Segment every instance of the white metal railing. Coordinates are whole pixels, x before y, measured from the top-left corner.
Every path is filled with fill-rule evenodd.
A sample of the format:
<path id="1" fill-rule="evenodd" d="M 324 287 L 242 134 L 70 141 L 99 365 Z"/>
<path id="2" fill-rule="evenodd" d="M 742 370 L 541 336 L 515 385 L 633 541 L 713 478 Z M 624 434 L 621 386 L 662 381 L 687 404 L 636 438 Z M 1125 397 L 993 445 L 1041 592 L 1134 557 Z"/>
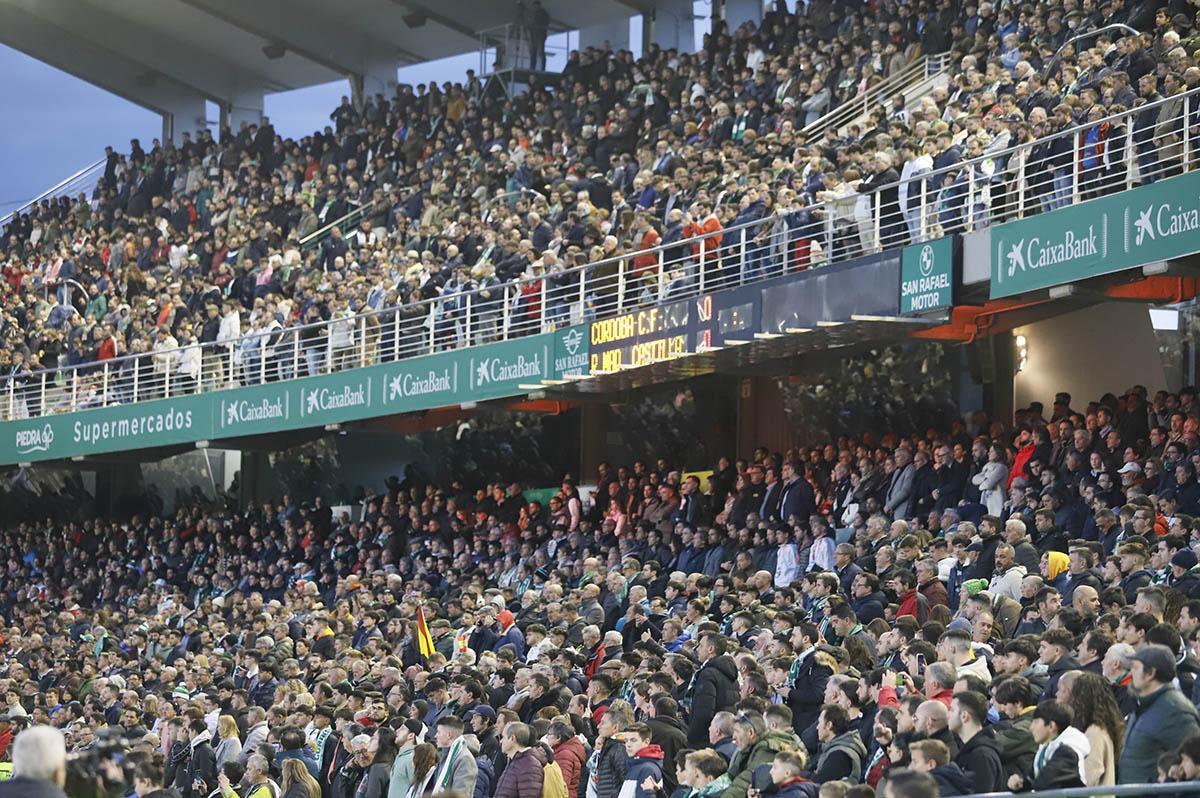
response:
<path id="1" fill-rule="evenodd" d="M 81 193 L 89 196 L 103 175 L 107 160 L 103 158 L 84 167 L 4 216 L 0 218 L 0 230 L 15 217 L 27 211 L 46 199 L 66 196 L 73 197 Z"/>
<path id="2" fill-rule="evenodd" d="M 337 219 L 327 223 L 323 226 L 305 236 L 299 240 L 301 249 L 305 250 L 318 245 L 331 234 L 332 230 L 338 228 L 345 234 L 350 228 L 359 223 L 375 210 L 375 202 L 372 201 L 356 207 Z"/>
<path id="3" fill-rule="evenodd" d="M 1140 36 L 1140 32 L 1131 26 L 1121 23 L 1114 23 L 1109 25 L 1074 36 L 1064 42 L 1055 52 L 1051 58 L 1046 61 L 1040 72 L 1042 79 L 1046 79 L 1055 68 L 1060 64 L 1062 54 L 1071 48 L 1073 52 L 1079 52 L 1075 47 L 1079 41 L 1094 39 L 1107 33 L 1118 32 L 1132 36 Z"/>
<path id="4" fill-rule="evenodd" d="M 921 56 L 856 97 L 837 106 L 804 128 L 803 132 L 809 140 L 820 135 L 829 127 L 839 131 L 851 123 L 866 117 L 872 109 L 884 105 L 896 94 L 904 95 L 907 103 L 915 98 L 907 96 L 910 92 L 949 67 L 952 61 L 951 53 L 940 53 Z"/>
<path id="5" fill-rule="evenodd" d="M 1047 211 L 1195 168 L 1200 133 L 1183 136 L 1183 120 L 1200 131 L 1200 90 L 1150 103 L 1106 120 L 1115 136 L 1100 156 L 1088 134 L 1097 124 L 1077 126 L 1042 139 L 1011 147 L 934 172 L 917 173 L 905 182 L 874 187 L 865 193 L 841 188 L 814 204 L 784 209 L 706 237 L 685 239 L 571 268 L 541 260 L 515 281 L 470 287 L 450 284 L 435 299 L 385 308 L 379 297 L 402 287 L 377 280 L 374 306 L 356 314 L 344 309 L 329 320 L 302 326 L 283 326 L 271 319 L 251 319 L 251 331 L 234 341 L 171 347 L 164 337 L 153 350 L 104 361 L 72 364 L 66 356 L 54 368 L 0 374 L 0 418 L 22 418 L 308 376 L 555 330 L 564 326 L 619 315 L 637 309 L 782 276 L 792 272 Z M 1155 116 L 1153 128 L 1134 124 L 1143 113 Z M 897 201 L 879 201 L 896 191 Z"/>

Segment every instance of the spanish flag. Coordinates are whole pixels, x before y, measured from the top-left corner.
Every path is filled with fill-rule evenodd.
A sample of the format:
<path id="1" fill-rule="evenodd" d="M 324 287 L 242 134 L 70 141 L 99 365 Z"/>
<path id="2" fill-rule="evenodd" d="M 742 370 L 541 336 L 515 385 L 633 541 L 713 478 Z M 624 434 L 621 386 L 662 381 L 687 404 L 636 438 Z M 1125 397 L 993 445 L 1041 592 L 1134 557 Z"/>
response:
<path id="1" fill-rule="evenodd" d="M 434 645 L 425 618 L 422 607 L 418 606 L 417 611 L 417 640 L 419 651 L 422 657 L 429 658 L 434 652 Z"/>

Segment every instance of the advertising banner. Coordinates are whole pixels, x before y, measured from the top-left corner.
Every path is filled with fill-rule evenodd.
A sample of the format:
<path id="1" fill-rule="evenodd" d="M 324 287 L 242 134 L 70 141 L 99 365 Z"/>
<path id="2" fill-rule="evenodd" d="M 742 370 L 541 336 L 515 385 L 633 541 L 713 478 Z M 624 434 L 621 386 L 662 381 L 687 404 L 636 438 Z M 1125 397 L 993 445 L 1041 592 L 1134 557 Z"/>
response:
<path id="1" fill-rule="evenodd" d="M 945 309 L 953 305 L 953 291 L 955 271 L 955 241 L 953 237 L 946 237 L 904 247 L 901 255 L 900 314 L 916 314 Z"/>
<path id="2" fill-rule="evenodd" d="M 242 437 L 324 425 L 518 395 L 529 391 L 521 386 L 580 372 L 579 358 L 587 359 L 586 329 L 579 327 L 568 330 L 297 380 L 254 385 L 125 405 L 115 405 L 0 423 L 0 463 L 4 465 Z"/>
<path id="3" fill-rule="evenodd" d="M 990 297 L 1007 297 L 1137 267 L 1151 262 L 1179 257 L 1200 251 L 1200 172 L 1192 172 L 1145 186 L 994 227 L 992 235 L 992 263 Z"/>

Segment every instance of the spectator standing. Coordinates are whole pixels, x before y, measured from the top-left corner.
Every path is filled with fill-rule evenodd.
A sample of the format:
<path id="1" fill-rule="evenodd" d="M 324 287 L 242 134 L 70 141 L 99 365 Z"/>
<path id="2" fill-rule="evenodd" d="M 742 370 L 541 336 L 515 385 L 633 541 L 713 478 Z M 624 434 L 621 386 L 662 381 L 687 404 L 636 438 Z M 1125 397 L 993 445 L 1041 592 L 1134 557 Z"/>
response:
<path id="1" fill-rule="evenodd" d="M 1175 655 L 1163 645 L 1150 644 L 1140 647 L 1133 656 L 1130 689 L 1134 696 L 1134 710 L 1128 717 L 1117 766 L 1117 781 L 1122 784 L 1155 781 L 1157 774 L 1157 759 L 1161 752 L 1187 738 L 1200 733 L 1200 722 L 1196 708 L 1175 685 L 1176 671 Z"/>
<path id="2" fill-rule="evenodd" d="M 691 709 L 688 730 L 688 743 L 695 748 L 703 748 L 707 741 L 709 727 L 716 712 L 723 707 L 732 705 L 738 692 L 737 681 L 737 669 L 733 659 L 725 654 L 725 640 L 716 635 L 707 635 L 702 637 L 698 648 L 701 664 L 694 677 L 690 693 Z"/>
<path id="3" fill-rule="evenodd" d="M 495 791 L 495 798 L 540 798 L 542 794 L 544 774 L 543 769 L 548 762 L 542 745 L 530 746 L 534 742 L 532 731 L 528 725 L 519 722 L 506 724 L 501 740 L 501 747 L 507 758 L 507 764 L 497 780 Z"/>

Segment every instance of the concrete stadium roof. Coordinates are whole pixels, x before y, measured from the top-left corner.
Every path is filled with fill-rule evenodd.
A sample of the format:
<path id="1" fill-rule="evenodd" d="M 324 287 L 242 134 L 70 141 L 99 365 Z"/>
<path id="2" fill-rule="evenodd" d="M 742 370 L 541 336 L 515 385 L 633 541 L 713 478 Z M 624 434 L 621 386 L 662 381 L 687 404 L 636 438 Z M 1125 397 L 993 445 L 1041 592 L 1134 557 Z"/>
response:
<path id="1" fill-rule="evenodd" d="M 216 102 L 235 120 L 261 114 L 262 95 L 348 78 L 363 80 L 362 88 L 370 93 L 394 87 L 397 67 L 479 50 L 478 32 L 518 21 L 518 1 L 514 0 L 273 0 L 0 0 L 0 42 L 166 116 L 183 114 L 178 129 L 194 128 L 190 116 L 208 100 Z M 618 23 L 630 16 L 664 7 L 679 12 L 691 0 L 543 0 L 555 32 Z"/>

